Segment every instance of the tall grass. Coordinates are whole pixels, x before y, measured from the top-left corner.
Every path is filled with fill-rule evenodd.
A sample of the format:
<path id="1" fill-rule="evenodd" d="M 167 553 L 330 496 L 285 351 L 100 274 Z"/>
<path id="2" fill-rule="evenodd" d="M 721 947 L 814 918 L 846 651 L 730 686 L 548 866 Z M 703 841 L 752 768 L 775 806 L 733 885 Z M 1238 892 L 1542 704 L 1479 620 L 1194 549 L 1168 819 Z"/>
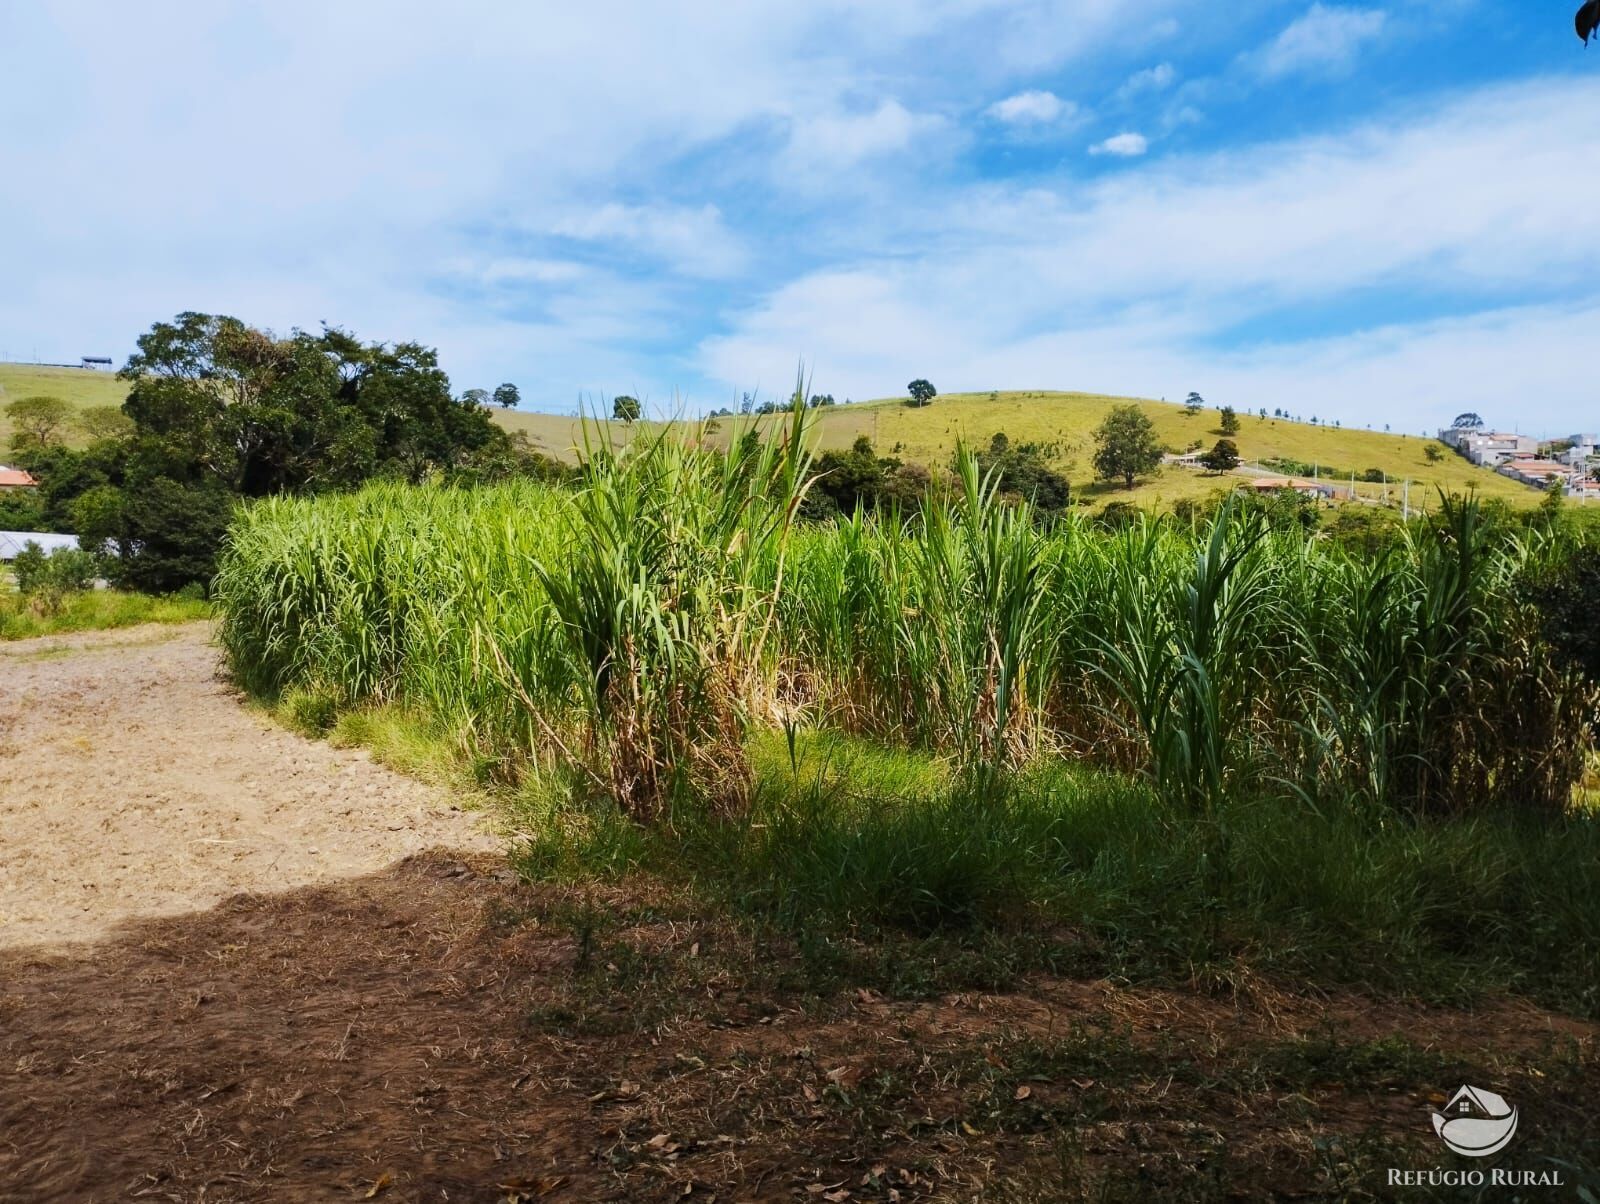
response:
<path id="1" fill-rule="evenodd" d="M 1057 755 L 1142 774 L 1176 815 L 1207 817 L 1224 798 L 1275 792 L 1317 807 L 1348 802 L 1420 815 L 1457 815 L 1488 807 L 1561 813 L 1580 774 L 1594 700 L 1588 687 L 1553 661 L 1516 583 L 1538 547 L 1485 524 L 1476 502 L 1452 499 L 1380 556 L 1357 556 L 1297 530 L 1272 530 L 1227 506 L 1200 530 L 1148 518 L 1110 534 L 1069 518 L 1046 530 L 1026 506 L 1003 503 L 963 452 L 953 484 L 914 516 L 860 516 L 804 531 L 792 527 L 809 472 L 803 411 L 780 430 L 738 439 L 727 456 L 667 433 L 635 440 L 620 452 L 598 437 L 576 494 L 521 482 L 488 489 L 376 486 L 350 496 L 260 502 L 235 525 L 217 584 L 224 645 L 236 675 L 258 693 L 312 689 L 343 706 L 400 699 L 436 717 L 471 755 L 505 777 L 572 765 L 641 820 L 661 819 L 675 798 L 730 814 L 747 804 L 752 784 L 743 748 L 752 728 L 835 728 L 941 754 L 965 769 L 1003 770 Z"/>

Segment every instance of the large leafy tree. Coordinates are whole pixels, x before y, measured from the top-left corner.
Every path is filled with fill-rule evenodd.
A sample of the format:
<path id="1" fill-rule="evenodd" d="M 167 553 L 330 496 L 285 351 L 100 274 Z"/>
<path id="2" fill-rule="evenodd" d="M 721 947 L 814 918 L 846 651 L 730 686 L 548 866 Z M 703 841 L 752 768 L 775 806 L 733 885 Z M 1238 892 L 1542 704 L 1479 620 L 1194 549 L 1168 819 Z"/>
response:
<path id="1" fill-rule="evenodd" d="M 50 396 L 29 396 L 9 403 L 5 408 L 5 413 L 12 427 L 11 443 L 13 450 L 20 452 L 36 451 L 58 445 L 72 413 L 70 405 L 63 400 Z"/>
<path id="2" fill-rule="evenodd" d="M 937 395 L 937 389 L 927 379 L 919 378 L 910 382 L 906 388 L 911 402 L 914 406 L 921 407 L 928 406 Z"/>
<path id="3" fill-rule="evenodd" d="M 216 486 L 246 496 L 350 486 L 377 474 L 416 480 L 436 469 L 449 469 L 503 438 L 480 403 L 454 397 L 434 352 L 416 343 L 366 344 L 337 327 L 278 338 L 229 317 L 186 312 L 142 335 L 122 374 L 132 385 L 124 410 L 135 423 L 129 475 Z"/>
<path id="4" fill-rule="evenodd" d="M 514 383 L 506 382 L 497 386 L 493 393 L 493 401 L 503 409 L 515 408 L 520 402 L 520 393 L 518 388 Z"/>
<path id="5" fill-rule="evenodd" d="M 640 402 L 634 397 L 627 395 L 620 395 L 613 399 L 612 414 L 614 419 L 630 424 L 636 421 L 641 417 L 642 409 Z"/>
<path id="6" fill-rule="evenodd" d="M 1126 488 L 1133 489 L 1137 478 L 1154 470 L 1161 462 L 1162 450 L 1155 436 L 1152 422 L 1136 405 L 1126 404 L 1113 406 L 1094 434 L 1096 445 L 1093 462 L 1096 471 L 1102 478 L 1110 480 L 1122 479 Z"/>

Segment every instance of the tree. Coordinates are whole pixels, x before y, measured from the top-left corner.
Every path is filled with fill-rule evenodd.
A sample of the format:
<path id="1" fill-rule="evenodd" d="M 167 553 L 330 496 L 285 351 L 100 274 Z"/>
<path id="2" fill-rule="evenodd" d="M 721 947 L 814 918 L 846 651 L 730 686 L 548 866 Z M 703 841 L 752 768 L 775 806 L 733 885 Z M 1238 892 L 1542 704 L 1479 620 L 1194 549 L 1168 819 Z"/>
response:
<path id="1" fill-rule="evenodd" d="M 1214 474 L 1219 474 L 1231 471 L 1239 465 L 1240 457 L 1236 446 L 1230 439 L 1224 438 L 1218 440 L 1211 449 L 1205 452 L 1200 458 L 1200 462 L 1203 467 Z"/>
<path id="2" fill-rule="evenodd" d="M 461 402 L 476 408 L 484 408 L 489 404 L 490 394 L 482 388 L 473 388 L 465 391 L 462 395 Z"/>
<path id="3" fill-rule="evenodd" d="M 455 398 L 433 350 L 414 343 L 366 344 L 337 327 L 280 338 L 227 316 L 186 313 L 143 334 L 121 375 L 132 384 L 124 409 L 136 426 L 127 454 L 129 484 L 161 476 L 180 483 L 207 483 L 247 497 L 355 486 L 377 474 L 416 481 L 437 470 L 454 470 L 475 455 L 503 445 L 507 436 L 471 398 Z"/>
<path id="4" fill-rule="evenodd" d="M 813 394 L 808 401 L 809 408 L 818 408 L 832 406 L 836 404 L 834 397 L 830 394 Z"/>
<path id="5" fill-rule="evenodd" d="M 8 404 L 4 410 L 13 427 L 11 447 L 18 452 L 45 449 L 61 442 L 61 433 L 71 416 L 72 410 L 68 403 L 58 398 L 43 395 L 25 397 Z"/>
<path id="6" fill-rule="evenodd" d="M 614 419 L 630 424 L 636 421 L 641 417 L 642 409 L 638 400 L 628 395 L 619 395 L 613 400 L 612 415 Z"/>
<path id="7" fill-rule="evenodd" d="M 927 379 L 919 378 L 908 383 L 907 389 L 912 405 L 918 407 L 924 407 L 930 404 L 937 394 L 935 387 Z"/>
<path id="8" fill-rule="evenodd" d="M 1219 429 L 1223 435 L 1233 435 L 1238 433 L 1240 424 L 1236 413 L 1232 406 L 1224 406 L 1220 412 L 1220 422 Z"/>
<path id="9" fill-rule="evenodd" d="M 1094 434 L 1097 446 L 1093 459 L 1094 468 L 1102 478 L 1110 480 L 1121 478 L 1128 490 L 1134 488 L 1136 477 L 1154 470 L 1160 464 L 1162 449 L 1156 439 L 1150 419 L 1135 405 L 1114 405 Z"/>
<path id="10" fill-rule="evenodd" d="M 1465 412 L 1455 417 L 1451 424 L 1452 429 L 1469 430 L 1478 430 L 1484 426 L 1484 421 L 1476 412 Z"/>
<path id="11" fill-rule="evenodd" d="M 1003 432 L 996 432 L 986 450 L 976 451 L 975 460 L 980 476 L 987 478 L 993 473 L 999 493 L 1031 502 L 1037 514 L 1044 516 L 1056 515 L 1070 504 L 1070 486 L 1066 477 L 1049 466 L 1048 459 L 1053 449 L 1034 442 L 1011 443 Z"/>
<path id="12" fill-rule="evenodd" d="M 1424 449 L 1424 455 L 1426 460 L 1430 463 L 1437 463 L 1443 460 L 1444 456 L 1439 447 L 1436 443 L 1428 443 Z"/>
<path id="13" fill-rule="evenodd" d="M 216 558 L 233 511 L 234 499 L 216 484 L 187 485 L 162 476 L 145 483 L 140 490 L 125 492 L 122 499 L 122 532 L 124 554 L 118 581 L 147 592 L 170 592 L 191 584 L 208 582 L 215 572 Z"/>
<path id="14" fill-rule="evenodd" d="M 1184 403 L 1184 407 L 1187 413 L 1191 416 L 1198 414 L 1205 404 L 1204 399 L 1196 392 L 1191 391 L 1186 398 Z"/>
<path id="15" fill-rule="evenodd" d="M 517 407 L 520 403 L 520 393 L 518 387 L 513 383 L 507 382 L 499 385 L 493 392 L 493 401 L 503 409 L 509 409 Z"/>
<path id="16" fill-rule="evenodd" d="M 77 426 L 92 440 L 125 438 L 133 433 L 134 423 L 123 411 L 121 407 L 105 405 L 86 408 L 77 414 Z"/>

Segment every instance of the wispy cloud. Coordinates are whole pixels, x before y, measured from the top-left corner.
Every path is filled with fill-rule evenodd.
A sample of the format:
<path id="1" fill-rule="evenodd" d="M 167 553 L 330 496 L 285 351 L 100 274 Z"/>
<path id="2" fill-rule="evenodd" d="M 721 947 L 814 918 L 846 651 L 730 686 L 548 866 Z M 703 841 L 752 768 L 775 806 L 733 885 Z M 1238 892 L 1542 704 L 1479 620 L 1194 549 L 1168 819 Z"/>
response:
<path id="1" fill-rule="evenodd" d="M 1090 155 L 1108 155 L 1128 158 L 1142 156 L 1147 152 L 1149 144 L 1147 137 L 1137 132 L 1124 132 L 1107 138 L 1089 147 Z"/>
<path id="2" fill-rule="evenodd" d="M 1255 55 L 1252 61 L 1259 73 L 1270 79 L 1301 72 L 1336 73 L 1348 70 L 1362 48 L 1379 37 L 1385 29 L 1388 18 L 1385 10 L 1327 6 L 1317 2 L 1304 14 L 1281 31 L 1275 39 Z"/>
<path id="3" fill-rule="evenodd" d="M 803 117 L 794 121 L 785 155 L 786 166 L 803 171 L 826 171 L 849 167 L 871 158 L 906 151 L 921 136 L 940 128 L 944 122 L 938 115 L 913 113 L 896 99 L 886 99 L 870 110 L 858 112 L 832 112 Z"/>
<path id="4" fill-rule="evenodd" d="M 574 240 L 618 246 L 662 260 L 692 276 L 721 277 L 735 274 L 743 267 L 746 257 L 743 249 L 724 223 L 719 207 L 709 203 L 696 207 L 674 206 L 639 206 L 610 202 L 592 210 L 563 219 L 551 226 L 551 233 Z"/>
<path id="5" fill-rule="evenodd" d="M 1126 101 L 1149 93 L 1160 92 L 1172 86 L 1177 78 L 1177 72 L 1171 63 L 1164 62 L 1131 74 L 1117 90 L 1117 98 Z"/>
<path id="6" fill-rule="evenodd" d="M 1064 178 L 1054 188 L 987 186 L 948 198 L 945 231 L 918 256 L 902 245 L 896 258 L 841 265 L 790 283 L 703 348 L 708 371 L 728 380 L 802 342 L 833 391 L 858 395 L 913 370 L 948 388 L 1030 387 L 1068 375 L 1077 387 L 1171 396 L 1215 381 L 1237 405 L 1306 405 L 1348 422 L 1382 422 L 1446 405 L 1502 414 L 1513 400 L 1525 423 L 1571 424 L 1592 400 L 1589 377 L 1573 368 L 1582 325 L 1600 315 L 1600 214 L 1588 200 L 1600 190 L 1600 162 L 1571 155 L 1561 114 L 1600 107 L 1600 83 L 1556 80 L 1521 87 L 1488 89 L 1402 123 L 1374 120 L 1339 133 L 1167 161 L 1112 174 L 1090 189 Z M 1255 326 L 1267 315 L 1334 315 L 1277 338 Z M 975 315 L 965 300 L 994 280 L 1006 282 Z M 1505 304 L 1531 290 L 1551 291 L 1572 301 Z"/>

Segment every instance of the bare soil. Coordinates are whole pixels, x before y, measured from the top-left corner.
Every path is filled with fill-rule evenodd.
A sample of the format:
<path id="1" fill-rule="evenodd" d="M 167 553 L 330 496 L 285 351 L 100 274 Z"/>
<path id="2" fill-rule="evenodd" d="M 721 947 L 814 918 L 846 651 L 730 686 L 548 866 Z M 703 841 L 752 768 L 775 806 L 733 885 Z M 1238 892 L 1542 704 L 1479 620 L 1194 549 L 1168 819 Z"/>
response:
<path id="1" fill-rule="evenodd" d="M 369 873 L 413 852 L 433 847 L 496 848 L 479 819 L 463 812 L 440 793 L 372 763 L 366 753 L 302 739 L 245 706 L 217 674 L 218 658 L 205 623 L 52 637 L 0 645 L 0 947 L 44 941 L 93 939 L 128 917 L 191 913 L 240 891 L 281 890 Z"/>
<path id="2" fill-rule="evenodd" d="M 26 923 L 0 952 L 0 1201 L 666 1201 L 991 1201 L 1390 1198 L 1385 1168 L 1449 1165 L 1428 1115 L 1462 1081 L 1494 1086 L 1522 1109 L 1516 1167 L 1592 1142 L 1592 1100 L 1600 1093 L 1595 1026 L 1508 1002 L 1467 1012 L 1261 985 L 1232 995 L 1055 978 L 1031 978 L 1013 990 L 891 1000 L 844 970 L 822 980 L 796 948 L 709 917 L 643 883 L 609 888 L 530 887 L 511 881 L 477 826 L 436 794 L 365 761 L 270 727 L 218 684 L 203 631 L 156 640 L 149 633 L 0 653 L 6 732 L 3 898 Z M 104 801 L 118 790 L 145 798 L 139 809 Z M 239 845 L 188 849 L 194 834 Z M 19 806 L 10 789 L 20 779 L 33 803 Z"/>

